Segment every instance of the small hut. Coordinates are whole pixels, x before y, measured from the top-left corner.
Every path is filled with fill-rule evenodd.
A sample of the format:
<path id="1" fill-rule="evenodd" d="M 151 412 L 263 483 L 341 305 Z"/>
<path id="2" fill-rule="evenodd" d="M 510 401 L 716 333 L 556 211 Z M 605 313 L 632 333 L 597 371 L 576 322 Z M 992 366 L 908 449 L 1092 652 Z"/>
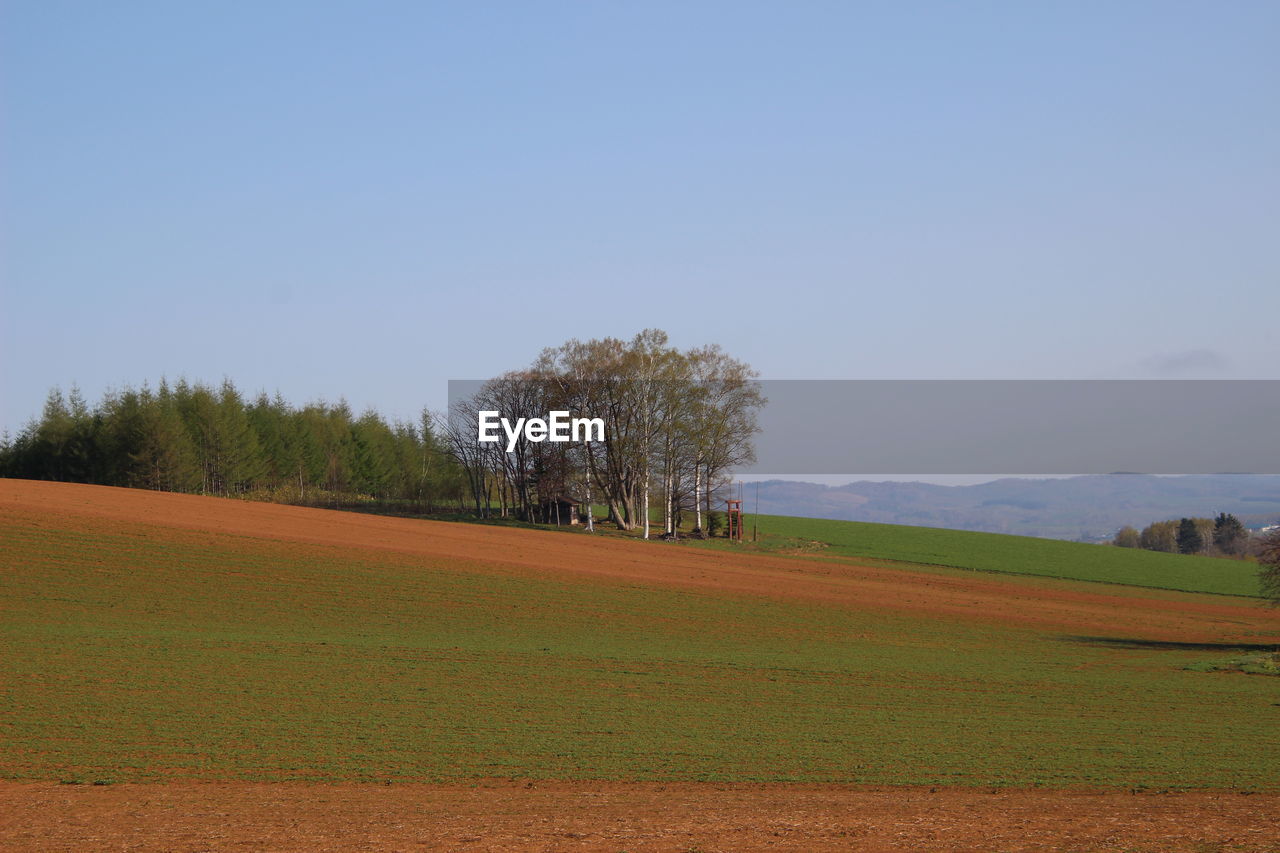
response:
<path id="1" fill-rule="evenodd" d="M 548 501 L 545 508 L 546 516 L 546 522 L 558 525 L 578 525 L 581 520 L 581 515 L 584 510 L 582 501 L 571 496 L 557 495 Z"/>

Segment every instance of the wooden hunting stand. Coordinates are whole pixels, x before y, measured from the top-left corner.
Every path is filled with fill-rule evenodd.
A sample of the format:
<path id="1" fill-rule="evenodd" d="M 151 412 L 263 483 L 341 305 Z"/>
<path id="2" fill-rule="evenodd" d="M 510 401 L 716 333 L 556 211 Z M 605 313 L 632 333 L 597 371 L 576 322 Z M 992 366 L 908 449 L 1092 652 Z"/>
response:
<path id="1" fill-rule="evenodd" d="M 727 507 L 727 532 L 728 538 L 738 541 L 742 541 L 743 537 L 743 522 L 742 505 L 743 501 L 740 499 L 731 499 L 726 501 Z"/>

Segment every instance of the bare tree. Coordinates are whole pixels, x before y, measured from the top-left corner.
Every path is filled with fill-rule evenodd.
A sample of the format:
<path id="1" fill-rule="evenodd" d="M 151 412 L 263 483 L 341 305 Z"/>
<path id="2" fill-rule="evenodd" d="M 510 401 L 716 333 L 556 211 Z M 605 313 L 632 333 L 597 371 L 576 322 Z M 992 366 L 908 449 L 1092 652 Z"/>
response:
<path id="1" fill-rule="evenodd" d="M 732 358 L 715 344 L 691 351 L 689 356 L 692 377 L 700 389 L 693 417 L 695 425 L 697 467 L 702 475 L 695 475 L 695 492 L 705 499 L 705 510 L 710 514 L 714 494 L 730 468 L 755 462 L 754 437 L 759 430 L 756 419 L 759 410 L 767 402 L 755 380 L 758 374 L 747 365 Z M 696 528 L 703 529 L 702 512 L 700 508 L 696 514 Z"/>
<path id="2" fill-rule="evenodd" d="M 443 430 L 445 449 L 457 462 L 463 471 L 474 502 L 477 517 L 487 519 L 490 515 L 490 504 L 486 485 L 488 466 L 487 446 L 478 442 L 477 429 L 479 405 L 476 399 L 456 400 L 451 406 Z"/>
<path id="3" fill-rule="evenodd" d="M 544 350 L 530 370 L 511 372 L 487 383 L 458 415 L 470 418 L 469 435 L 474 445 L 476 416 L 480 410 L 497 410 L 507 419 L 542 417 L 552 410 L 566 410 L 574 417 L 600 417 L 606 423 L 602 442 L 573 447 L 553 446 L 517 435 L 509 449 L 491 444 L 475 458 L 477 450 L 456 448 L 468 433 L 453 428 L 449 443 L 464 469 L 492 473 L 503 508 L 510 498 L 524 517 L 549 519 L 563 496 L 580 490 L 587 504 L 587 527 L 595 526 L 591 502 L 598 492 L 608 509 L 609 519 L 624 531 L 641 527 L 645 538 L 650 536 L 650 509 L 656 495 L 663 501 L 664 534 L 676 535 L 683 511 L 691 508 L 701 531 L 703 506 L 710 507 L 711 494 L 733 466 L 752 461 L 757 411 L 764 402 L 751 369 L 714 346 L 681 352 L 670 346 L 665 333 L 649 328 L 631 339 L 571 340 L 560 347 Z M 473 477 L 473 492 L 480 490 L 482 478 Z"/>

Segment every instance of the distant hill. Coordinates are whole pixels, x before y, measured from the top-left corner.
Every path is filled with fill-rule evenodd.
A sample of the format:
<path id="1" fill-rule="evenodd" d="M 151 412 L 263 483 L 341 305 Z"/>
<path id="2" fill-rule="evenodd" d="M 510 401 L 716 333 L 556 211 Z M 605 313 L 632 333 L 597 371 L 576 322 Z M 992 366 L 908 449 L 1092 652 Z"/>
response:
<path id="1" fill-rule="evenodd" d="M 1235 474 L 1169 477 L 1134 474 L 1110 474 L 1058 479 L 1004 479 L 973 486 L 948 486 L 914 482 L 856 482 L 836 487 L 804 482 L 775 480 L 759 483 L 759 513 L 971 530 L 1083 541 L 1104 541 L 1126 524 L 1140 528 L 1154 521 L 1185 516 L 1210 516 L 1222 512 L 1234 513 L 1251 528 L 1280 521 L 1280 476 Z M 754 488 L 746 508 L 754 511 Z"/>

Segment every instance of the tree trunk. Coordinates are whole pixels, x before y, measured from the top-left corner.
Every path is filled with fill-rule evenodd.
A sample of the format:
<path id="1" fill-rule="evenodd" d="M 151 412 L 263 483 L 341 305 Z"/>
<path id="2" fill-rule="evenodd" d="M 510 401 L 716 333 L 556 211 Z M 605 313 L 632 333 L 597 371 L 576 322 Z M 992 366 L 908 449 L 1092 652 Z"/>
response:
<path id="1" fill-rule="evenodd" d="M 663 493 L 666 498 L 663 502 L 662 513 L 662 527 L 663 533 L 671 533 L 671 467 L 668 466 L 666 471 L 663 471 L 662 482 Z"/>
<path id="2" fill-rule="evenodd" d="M 644 465 L 642 510 L 643 538 L 646 540 L 650 538 L 649 513 L 650 507 L 650 467 L 647 458 Z"/>
<path id="3" fill-rule="evenodd" d="M 629 530 L 630 526 L 628 522 L 622 506 L 614 497 L 607 497 L 607 503 L 610 521 L 616 525 L 621 530 Z"/>
<path id="4" fill-rule="evenodd" d="M 703 535 L 701 496 L 701 463 L 700 458 L 695 460 L 694 468 L 695 478 L 694 490 L 695 522 L 695 530 L 699 536 Z"/>
<path id="5" fill-rule="evenodd" d="M 650 507 L 650 487 L 648 475 L 644 480 L 642 506 L 643 518 L 642 522 L 643 526 L 643 539 L 648 540 L 650 536 L 649 511 Z"/>

